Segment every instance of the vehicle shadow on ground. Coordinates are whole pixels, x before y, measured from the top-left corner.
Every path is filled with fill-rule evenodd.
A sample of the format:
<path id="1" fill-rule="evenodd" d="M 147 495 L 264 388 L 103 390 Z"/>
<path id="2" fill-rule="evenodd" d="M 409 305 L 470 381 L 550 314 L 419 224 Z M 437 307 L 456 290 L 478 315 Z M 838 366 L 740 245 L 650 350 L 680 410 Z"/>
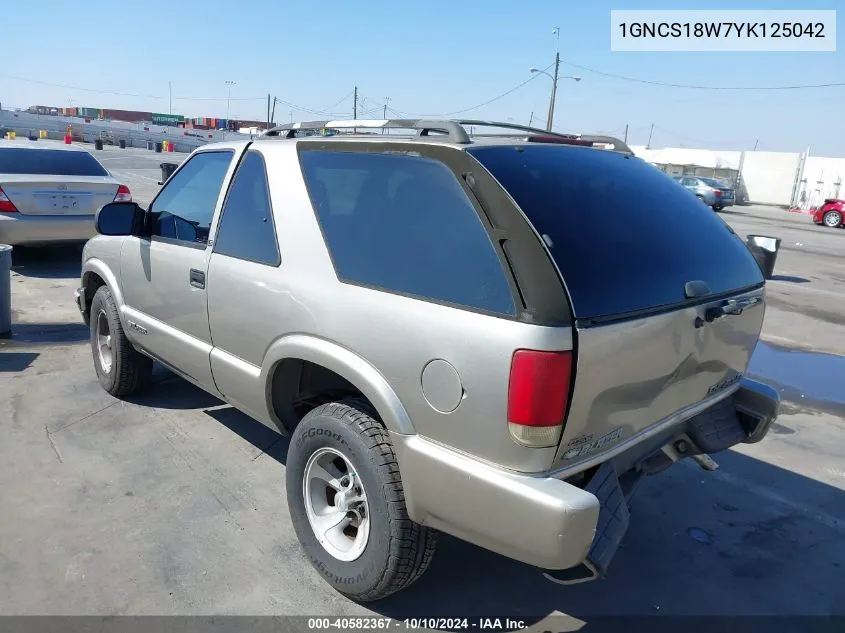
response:
<path id="1" fill-rule="evenodd" d="M 845 588 L 840 581 L 845 563 L 845 493 L 838 489 L 731 451 L 719 456 L 721 470 L 711 474 L 682 464 L 648 480 L 634 499 L 631 527 L 604 580 L 564 587 L 547 581 L 538 570 L 449 537 L 444 537 L 429 571 L 414 585 L 369 607 L 382 614 L 400 620 L 412 617 L 508 617 L 532 624 L 559 612 L 584 621 L 589 632 L 591 619 L 598 628 L 607 616 L 780 614 L 845 614 Z M 754 592 L 744 590 L 752 582 Z"/>
<path id="2" fill-rule="evenodd" d="M 79 278 L 81 271 L 82 244 L 69 245 L 36 247 L 14 247 L 12 254 L 12 271 L 25 277 L 42 278 Z"/>
<path id="3" fill-rule="evenodd" d="M 207 410 L 205 413 L 251 444 L 262 452 L 282 465 L 286 465 L 289 442 L 289 438 L 276 432 L 233 407 L 228 406 Z"/>
<path id="4" fill-rule="evenodd" d="M 83 322 L 77 323 L 12 323 L 10 340 L 17 343 L 46 344 L 76 343 L 88 340 L 90 336 L 89 329 Z"/>
<path id="5" fill-rule="evenodd" d="M 18 373 L 26 370 L 40 354 L 33 352 L 20 352 L 8 351 L 0 347 L 0 373 Z"/>
<path id="6" fill-rule="evenodd" d="M 286 464 L 289 439 L 182 378 L 172 373 L 163 367 L 155 365 L 151 387 L 139 395 L 126 399 L 131 403 L 139 405 L 167 409 L 204 409 L 206 414 L 282 465 Z"/>
<path id="7" fill-rule="evenodd" d="M 431 568 L 414 585 L 377 603 L 367 603 L 366 607 L 393 619 L 444 617 L 497 617 L 523 621 L 525 627 L 543 621 L 555 614 L 565 614 L 587 623 L 579 630 L 590 631 L 606 627 L 608 616 L 637 616 L 672 615 L 845 615 L 845 586 L 840 582 L 845 569 L 845 491 L 734 451 L 726 451 L 716 456 L 721 468 L 710 474 L 685 461 L 646 481 L 634 499 L 631 526 L 604 580 L 567 587 L 548 582 L 538 570 L 443 534 Z M 281 464 L 286 464 L 288 439 L 164 369 L 156 370 L 154 389 L 130 401 L 150 407 L 205 409 L 205 413 Z M 783 416 L 774 437 L 795 436 L 788 416 Z M 821 446 L 809 447 L 831 459 Z"/>
<path id="8" fill-rule="evenodd" d="M 157 364 L 154 367 L 151 382 L 148 387 L 138 394 L 125 399 L 136 405 L 165 409 L 200 409 L 224 405 L 222 401 L 165 368 Z"/>
<path id="9" fill-rule="evenodd" d="M 778 281 L 788 282 L 793 283 L 808 283 L 812 280 L 802 277 L 789 275 L 784 275 L 776 274 L 771 277 L 771 280 Z"/>

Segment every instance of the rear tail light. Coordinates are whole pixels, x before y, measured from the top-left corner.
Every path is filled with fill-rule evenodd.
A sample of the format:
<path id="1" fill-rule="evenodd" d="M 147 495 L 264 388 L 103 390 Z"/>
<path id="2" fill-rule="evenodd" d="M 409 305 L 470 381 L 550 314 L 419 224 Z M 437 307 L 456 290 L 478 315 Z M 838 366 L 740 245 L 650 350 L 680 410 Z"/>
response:
<path id="1" fill-rule="evenodd" d="M 0 186 L 0 212 L 17 212 L 18 210 Z"/>
<path id="2" fill-rule="evenodd" d="M 572 376 L 572 351 L 554 352 L 527 350 L 517 350 L 513 355 L 510 372 L 508 395 L 508 424 L 511 435 L 518 443 L 535 448 L 554 446 L 559 442 L 564 423 Z"/>
<path id="3" fill-rule="evenodd" d="M 716 196 L 720 196 L 724 193 L 720 190 L 715 190 L 714 193 Z"/>
<path id="4" fill-rule="evenodd" d="M 132 197 L 131 193 L 129 189 L 126 185 L 119 185 L 116 195 L 113 202 L 132 202 Z"/>

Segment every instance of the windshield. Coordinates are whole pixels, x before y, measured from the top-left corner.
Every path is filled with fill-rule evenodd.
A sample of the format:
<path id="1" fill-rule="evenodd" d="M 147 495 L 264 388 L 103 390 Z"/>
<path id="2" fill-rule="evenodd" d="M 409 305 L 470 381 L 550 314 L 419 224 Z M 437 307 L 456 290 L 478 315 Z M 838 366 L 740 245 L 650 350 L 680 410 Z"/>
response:
<path id="1" fill-rule="evenodd" d="M 750 252 L 725 222 L 670 177 L 638 158 L 608 151 L 568 146 L 523 146 L 476 147 L 466 150 L 477 158 L 505 188 L 545 240 L 569 290 L 576 316 L 587 319 L 614 316 L 684 303 L 686 282 L 704 280 L 714 295 L 762 284 L 762 274 Z"/>
<path id="2" fill-rule="evenodd" d="M 50 150 L 19 148 L 0 148 L 0 173 L 22 175 L 91 176 L 109 176 L 109 174 L 95 158 L 85 151 Z"/>

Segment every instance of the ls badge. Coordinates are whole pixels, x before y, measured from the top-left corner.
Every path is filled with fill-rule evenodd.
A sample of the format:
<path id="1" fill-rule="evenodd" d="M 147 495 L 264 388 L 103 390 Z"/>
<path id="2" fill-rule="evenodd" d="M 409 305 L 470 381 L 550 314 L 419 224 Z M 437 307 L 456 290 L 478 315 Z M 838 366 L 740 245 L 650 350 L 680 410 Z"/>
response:
<path id="1" fill-rule="evenodd" d="M 708 391 L 707 396 L 712 395 L 719 391 L 723 390 L 737 383 L 741 378 L 743 374 L 735 374 L 735 375 L 716 384 L 710 387 Z"/>

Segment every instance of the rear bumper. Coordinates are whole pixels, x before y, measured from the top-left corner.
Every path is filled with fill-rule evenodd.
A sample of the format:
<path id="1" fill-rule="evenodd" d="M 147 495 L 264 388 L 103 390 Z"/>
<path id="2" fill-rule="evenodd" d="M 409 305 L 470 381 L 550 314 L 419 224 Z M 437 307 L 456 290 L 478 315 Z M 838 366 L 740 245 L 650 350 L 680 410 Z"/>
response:
<path id="1" fill-rule="evenodd" d="M 27 215 L 18 213 L 0 214 L 0 243 L 15 245 L 31 245 L 70 242 L 85 242 L 96 234 L 93 215 L 65 216 L 35 215 Z"/>
<path id="2" fill-rule="evenodd" d="M 631 475 L 647 474 L 648 468 L 663 469 L 659 457 L 669 465 L 686 456 L 707 451 L 693 449 L 682 456 L 671 448 L 681 439 L 692 445 L 691 420 L 685 420 L 614 457 L 609 457 L 584 488 L 562 481 L 569 473 L 530 475 L 499 469 L 415 435 L 391 434 L 399 462 L 409 516 L 414 521 L 443 531 L 500 554 L 546 570 L 583 569 L 587 572 L 573 574 L 573 580 L 591 579 L 603 574 L 627 528 L 627 502 L 633 486 Z M 720 403 L 737 411 L 733 421 L 741 425 L 739 432 L 731 435 L 727 443 L 758 442 L 765 436 L 778 415 L 779 395 L 773 388 L 744 378 L 737 391 Z M 695 432 L 704 432 L 710 440 L 716 435 L 724 439 L 725 416 L 714 414 L 712 422 L 698 418 Z"/>
<path id="3" fill-rule="evenodd" d="M 418 523 L 433 527 L 500 554 L 545 569 L 563 569 L 579 565 L 586 557 L 595 535 L 600 505 L 596 496 L 582 489 L 555 478 L 523 475 L 496 468 L 414 435 L 391 434 L 399 462 L 409 517 Z"/>

